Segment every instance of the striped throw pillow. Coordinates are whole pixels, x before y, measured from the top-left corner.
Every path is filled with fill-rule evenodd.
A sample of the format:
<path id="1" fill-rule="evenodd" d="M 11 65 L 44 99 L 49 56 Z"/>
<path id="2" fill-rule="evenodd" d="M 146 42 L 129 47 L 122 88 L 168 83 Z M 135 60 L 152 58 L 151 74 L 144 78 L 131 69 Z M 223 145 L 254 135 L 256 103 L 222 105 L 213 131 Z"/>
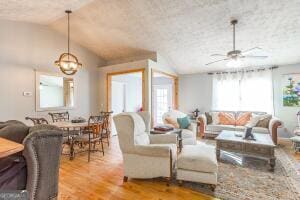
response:
<path id="1" fill-rule="evenodd" d="M 235 115 L 233 113 L 221 112 L 219 114 L 219 124 L 224 125 L 234 125 L 236 124 Z"/>
<path id="2" fill-rule="evenodd" d="M 243 112 L 245 113 L 240 113 L 237 117 L 236 122 L 236 126 L 244 126 L 250 121 L 251 117 L 251 112 Z"/>

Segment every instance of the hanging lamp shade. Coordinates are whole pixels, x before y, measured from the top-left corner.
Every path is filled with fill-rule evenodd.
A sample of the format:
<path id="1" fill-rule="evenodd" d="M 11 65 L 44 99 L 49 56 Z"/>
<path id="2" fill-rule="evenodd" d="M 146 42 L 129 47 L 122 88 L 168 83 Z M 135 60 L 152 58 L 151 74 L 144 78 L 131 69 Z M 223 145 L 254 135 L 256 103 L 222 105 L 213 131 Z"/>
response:
<path id="1" fill-rule="evenodd" d="M 82 67 L 82 66 L 81 62 L 80 64 L 76 56 L 70 53 L 70 17 L 69 17 L 72 12 L 73 11 L 68 10 L 64 11 L 67 13 L 68 17 L 68 52 L 66 53 L 62 53 L 57 61 L 55 61 L 55 65 L 60 68 L 60 69 L 64 74 L 69 75 L 74 75 L 78 70 L 78 69 Z"/>

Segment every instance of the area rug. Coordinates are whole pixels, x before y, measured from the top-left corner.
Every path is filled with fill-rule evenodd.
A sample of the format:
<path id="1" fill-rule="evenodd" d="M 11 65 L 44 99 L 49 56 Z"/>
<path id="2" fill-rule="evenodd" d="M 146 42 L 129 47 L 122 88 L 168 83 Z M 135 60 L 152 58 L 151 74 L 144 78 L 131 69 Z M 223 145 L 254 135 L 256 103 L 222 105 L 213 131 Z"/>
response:
<path id="1" fill-rule="evenodd" d="M 183 186 L 199 192 L 208 194 L 217 198 L 228 200 L 275 200 L 279 199 L 284 200 L 300 200 L 300 175 L 298 165 L 299 164 L 293 157 L 290 152 L 286 151 L 285 146 L 280 146 L 275 149 L 276 160 L 276 164 L 274 172 L 269 171 L 268 165 L 267 161 L 248 157 L 244 157 L 240 155 L 221 151 L 221 160 L 219 164 L 218 184 L 214 193 L 206 185 L 195 183 L 185 182 Z M 215 145 L 213 140 L 206 140 L 205 142 L 211 145 Z"/>

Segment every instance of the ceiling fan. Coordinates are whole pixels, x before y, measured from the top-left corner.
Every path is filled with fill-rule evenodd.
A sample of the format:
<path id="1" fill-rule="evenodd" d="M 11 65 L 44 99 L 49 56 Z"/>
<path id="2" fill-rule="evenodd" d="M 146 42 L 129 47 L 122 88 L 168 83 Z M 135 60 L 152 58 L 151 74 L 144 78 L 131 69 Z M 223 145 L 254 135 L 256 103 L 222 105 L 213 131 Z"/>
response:
<path id="1" fill-rule="evenodd" d="M 236 67 L 240 65 L 241 63 L 241 59 L 247 58 L 254 59 L 264 59 L 268 57 L 269 56 L 263 55 L 252 55 L 252 53 L 256 50 L 263 50 L 259 47 L 256 47 L 248 49 L 244 51 L 239 50 L 235 49 L 236 44 L 235 43 L 235 27 L 238 22 L 238 20 L 234 19 L 230 22 L 233 27 L 233 50 L 228 52 L 226 55 L 220 54 L 213 54 L 210 56 L 217 57 L 225 57 L 225 58 L 211 62 L 210 62 L 205 65 L 208 65 L 219 62 L 228 60 L 227 66 L 234 67 Z"/>

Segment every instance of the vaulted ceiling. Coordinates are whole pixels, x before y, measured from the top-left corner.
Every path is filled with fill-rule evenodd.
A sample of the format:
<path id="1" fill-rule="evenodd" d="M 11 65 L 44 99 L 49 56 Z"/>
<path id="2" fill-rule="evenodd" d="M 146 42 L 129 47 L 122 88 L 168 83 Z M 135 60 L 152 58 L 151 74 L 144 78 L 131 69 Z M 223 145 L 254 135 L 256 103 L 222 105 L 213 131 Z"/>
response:
<path id="1" fill-rule="evenodd" d="M 33 22 L 47 24 L 59 32 L 66 34 L 66 17 L 62 17 L 64 9 L 69 8 L 76 10 L 71 19 L 71 39 L 94 52 L 102 58 L 108 61 L 149 54 L 156 51 L 162 56 L 181 74 L 219 70 L 227 69 L 226 62 L 221 62 L 208 66 L 204 64 L 214 60 L 210 55 L 216 53 L 225 54 L 232 49 L 232 28 L 229 23 L 230 19 L 235 18 L 239 20 L 236 32 L 236 48 L 242 50 L 258 46 L 264 49 L 270 58 L 263 60 L 248 60 L 243 62 L 243 67 L 252 66 L 279 65 L 300 63 L 300 0 L 294 0 L 171 0 L 70 0 L 66 1 L 52 0 L 37 1 L 33 0 L 15 0 L 0 3 L 0 18 Z"/>

